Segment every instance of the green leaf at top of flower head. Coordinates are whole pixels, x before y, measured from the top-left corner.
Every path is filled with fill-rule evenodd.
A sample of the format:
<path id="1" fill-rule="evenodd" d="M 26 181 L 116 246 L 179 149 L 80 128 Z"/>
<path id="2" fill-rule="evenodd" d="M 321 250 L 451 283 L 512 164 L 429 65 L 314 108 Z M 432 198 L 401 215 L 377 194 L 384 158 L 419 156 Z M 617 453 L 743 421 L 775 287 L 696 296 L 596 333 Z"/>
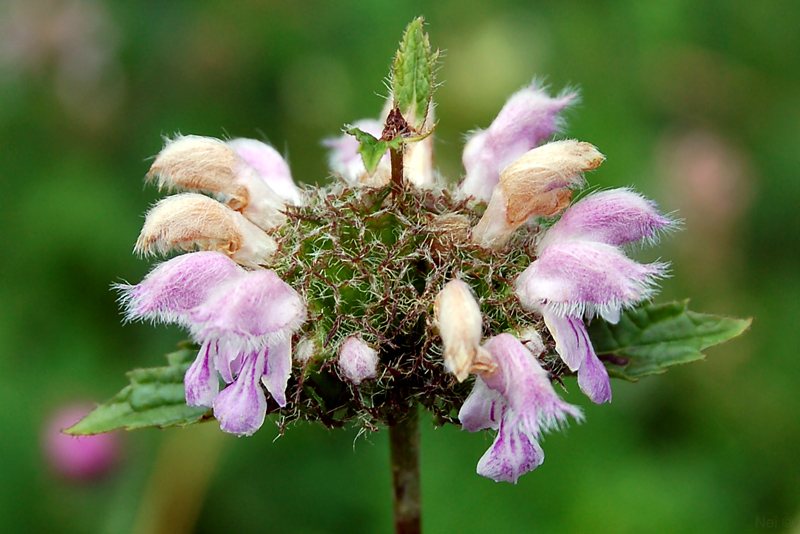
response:
<path id="1" fill-rule="evenodd" d="M 701 351 L 707 348 L 724 342 L 740 335 L 750 326 L 752 319 L 737 319 L 693 312 L 688 309 L 689 300 L 660 304 L 650 304 L 624 311 L 617 325 L 601 320 L 596 320 L 587 328 L 596 352 L 605 362 L 610 375 L 630 380 L 636 380 L 644 376 L 663 373 L 671 366 L 706 358 Z"/>
<path id="2" fill-rule="evenodd" d="M 371 175 L 375 172 L 382 156 L 390 149 L 398 149 L 404 141 L 401 137 L 397 137 L 391 140 L 380 140 L 368 133 L 356 128 L 348 128 L 345 133 L 355 136 L 359 144 L 358 152 L 362 157 L 367 172 Z"/>
<path id="3" fill-rule="evenodd" d="M 423 31 L 424 20 L 420 16 L 409 24 L 401 42 L 393 64 L 391 80 L 394 99 L 394 107 L 399 109 L 406 122 L 417 132 L 421 132 L 427 117 L 434 87 L 434 66 L 439 54 L 438 50 L 434 52 L 431 48 L 428 34 Z"/>
<path id="4" fill-rule="evenodd" d="M 73 435 L 88 435 L 101 433 L 123 428 L 128 430 L 147 427 L 164 427 L 176 425 L 183 426 L 194 423 L 203 418 L 210 409 L 201 407 L 190 407 L 186 405 L 183 381 L 184 375 L 197 353 L 197 349 L 187 345 L 172 353 L 167 355 L 168 365 L 163 367 L 137 369 L 127 373 L 130 383 L 112 398 L 101 404 L 79 422 L 64 432 Z"/>

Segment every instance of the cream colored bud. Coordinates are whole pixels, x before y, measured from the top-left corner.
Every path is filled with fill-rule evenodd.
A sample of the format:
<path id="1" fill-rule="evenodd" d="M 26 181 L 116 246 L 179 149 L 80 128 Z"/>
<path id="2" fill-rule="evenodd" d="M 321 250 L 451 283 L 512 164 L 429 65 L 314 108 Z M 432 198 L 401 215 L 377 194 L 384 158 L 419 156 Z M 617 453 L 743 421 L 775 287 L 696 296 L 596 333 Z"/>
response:
<path id="1" fill-rule="evenodd" d="M 414 187 L 421 189 L 432 189 L 436 184 L 436 177 L 433 166 L 434 148 L 434 141 L 431 130 L 435 124 L 435 118 L 434 113 L 435 107 L 432 103 L 428 109 L 428 113 L 424 124 L 419 134 L 429 134 L 424 139 L 414 142 L 408 143 L 405 148 L 404 159 L 404 179 Z"/>
<path id="2" fill-rule="evenodd" d="M 526 347 L 531 352 L 537 357 L 545 350 L 545 346 L 540 334 L 539 331 L 532 327 L 522 329 L 518 334 L 517 337 Z"/>
<path id="3" fill-rule="evenodd" d="M 552 142 L 533 149 L 510 164 L 500 175 L 500 181 L 494 190 L 486 212 L 473 231 L 473 242 L 488 248 L 501 249 L 516 229 L 532 217 L 549 217 L 557 214 L 569 205 L 572 195 L 571 189 L 584 183 L 582 173 L 597 168 L 606 158 L 590 143 L 570 140 Z"/>
<path id="4" fill-rule="evenodd" d="M 430 247 L 432 252 L 438 257 L 444 256 L 455 246 L 464 244 L 468 242 L 470 227 L 470 220 L 466 215 L 455 213 L 445 213 L 434 218 L 425 228 L 431 235 Z"/>
<path id="5" fill-rule="evenodd" d="M 435 184 L 435 175 L 433 169 L 433 135 L 427 137 L 417 142 L 408 143 L 404 155 L 404 179 L 413 186 L 420 189 L 431 189 Z"/>
<path id="6" fill-rule="evenodd" d="M 193 193 L 184 193 L 164 198 L 151 208 L 146 217 L 145 223 L 135 246 L 135 252 L 145 255 L 158 254 L 165 255 L 172 251 L 211 250 L 224 253 L 241 265 L 254 268 L 259 266 L 266 265 L 277 249 L 277 242 L 239 213 L 204 195 Z"/>
<path id="7" fill-rule="evenodd" d="M 160 188 L 209 192 L 215 195 L 232 209 L 239 211 L 262 229 L 271 230 L 283 224 L 286 220 L 284 203 L 251 166 L 246 163 L 229 144 L 217 139 L 190 135 L 177 137 L 168 142 L 156 158 L 148 174 L 147 180 L 156 180 Z"/>
<path id="8" fill-rule="evenodd" d="M 293 354 L 294 359 L 302 364 L 305 364 L 314 357 L 318 350 L 317 342 L 312 337 L 308 337 L 301 340 L 294 349 Z"/>
<path id="9" fill-rule="evenodd" d="M 479 306 L 468 285 L 460 280 L 452 280 L 446 284 L 436 297 L 434 304 L 434 315 L 444 347 L 444 357 L 446 369 L 455 375 L 459 382 L 463 381 L 469 374 L 475 370 L 476 365 L 481 369 L 485 369 L 487 365 L 491 365 L 489 357 L 480 346 L 482 334 L 482 319 Z"/>
<path id="10" fill-rule="evenodd" d="M 228 205 L 233 209 L 239 209 L 249 203 L 249 194 L 245 186 L 237 180 L 236 170 L 242 163 L 236 152 L 220 140 L 207 137 L 188 135 L 169 140 L 155 159 L 147 176 L 148 181 L 156 180 L 159 188 L 200 191 L 205 191 L 217 194 L 223 194 L 230 198 Z"/>

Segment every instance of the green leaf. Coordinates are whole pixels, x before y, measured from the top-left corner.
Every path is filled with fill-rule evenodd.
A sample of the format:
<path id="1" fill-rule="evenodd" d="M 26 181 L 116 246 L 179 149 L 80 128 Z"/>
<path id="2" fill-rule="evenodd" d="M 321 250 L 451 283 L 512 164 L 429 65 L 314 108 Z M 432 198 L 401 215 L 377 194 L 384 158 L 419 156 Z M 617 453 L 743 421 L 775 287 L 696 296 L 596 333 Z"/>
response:
<path id="1" fill-rule="evenodd" d="M 663 373 L 671 366 L 706 358 L 700 351 L 741 335 L 750 325 L 753 319 L 737 319 L 693 312 L 688 309 L 689 300 L 660 304 L 650 304 L 624 311 L 618 324 L 612 324 L 596 319 L 588 328 L 590 337 L 597 353 L 605 362 L 610 375 L 630 380 L 636 380 L 644 376 Z"/>
<path id="2" fill-rule="evenodd" d="M 432 52 L 428 36 L 423 30 L 424 20 L 420 17 L 410 23 L 407 28 L 394 61 L 391 80 L 395 107 L 399 109 L 403 117 L 409 125 L 417 131 L 421 131 L 427 117 L 434 87 L 433 78 L 435 62 L 438 58 L 439 52 Z"/>
<path id="3" fill-rule="evenodd" d="M 359 144 L 358 153 L 361 154 L 367 172 L 371 175 L 375 172 L 382 156 L 390 149 L 398 149 L 404 140 L 399 137 L 389 141 L 383 140 L 379 140 L 370 134 L 357 128 L 349 128 L 344 133 L 355 136 Z"/>
<path id="4" fill-rule="evenodd" d="M 85 435 L 96 434 L 122 428 L 130 430 L 147 427 L 162 427 L 192 424 L 204 417 L 209 410 L 206 408 L 190 407 L 185 404 L 183 376 L 197 354 L 197 348 L 189 346 L 185 346 L 167 356 L 168 366 L 133 370 L 127 374 L 130 384 L 122 389 L 118 394 L 99 406 L 75 425 L 64 432 L 73 435 Z"/>

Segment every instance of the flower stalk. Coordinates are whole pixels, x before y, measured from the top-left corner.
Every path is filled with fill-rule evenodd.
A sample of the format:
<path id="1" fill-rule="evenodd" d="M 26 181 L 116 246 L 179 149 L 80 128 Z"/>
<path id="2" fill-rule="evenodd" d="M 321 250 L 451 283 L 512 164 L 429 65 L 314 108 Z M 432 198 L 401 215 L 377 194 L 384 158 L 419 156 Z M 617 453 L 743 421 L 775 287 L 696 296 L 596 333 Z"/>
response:
<path id="1" fill-rule="evenodd" d="M 389 426 L 390 453 L 392 474 L 394 522 L 395 534 L 421 534 L 421 510 L 420 457 L 420 437 L 419 414 L 418 406 L 415 402 L 408 411 L 407 416 L 399 419 Z"/>

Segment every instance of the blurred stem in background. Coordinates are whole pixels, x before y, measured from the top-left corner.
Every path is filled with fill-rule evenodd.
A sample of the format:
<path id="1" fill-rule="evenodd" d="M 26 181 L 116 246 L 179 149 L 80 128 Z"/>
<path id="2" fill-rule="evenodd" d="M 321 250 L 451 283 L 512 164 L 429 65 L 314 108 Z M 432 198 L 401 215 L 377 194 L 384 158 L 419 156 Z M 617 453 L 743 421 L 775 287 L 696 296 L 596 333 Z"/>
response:
<path id="1" fill-rule="evenodd" d="M 162 440 L 131 532 L 135 534 L 187 534 L 193 531 L 211 482 L 214 471 L 220 457 L 226 437 L 215 424 L 202 424 L 180 429 L 170 429 Z"/>

